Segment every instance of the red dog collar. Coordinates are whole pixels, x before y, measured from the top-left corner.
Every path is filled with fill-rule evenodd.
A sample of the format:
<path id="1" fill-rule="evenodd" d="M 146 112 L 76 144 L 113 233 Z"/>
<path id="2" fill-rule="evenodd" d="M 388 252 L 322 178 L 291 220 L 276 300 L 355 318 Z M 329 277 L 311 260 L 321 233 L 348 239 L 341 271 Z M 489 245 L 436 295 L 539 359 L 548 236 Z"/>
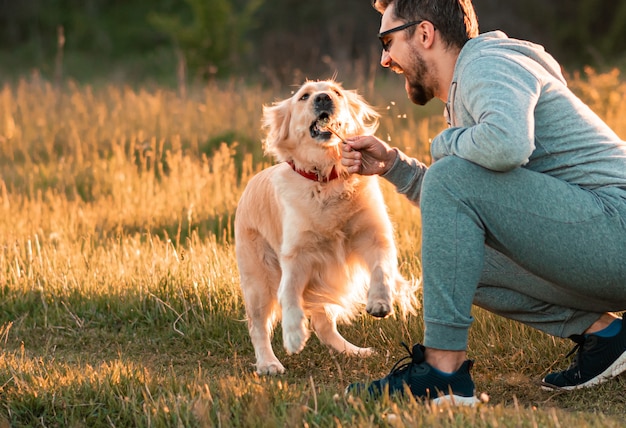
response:
<path id="1" fill-rule="evenodd" d="M 287 161 L 293 170 L 302 176 L 310 180 L 320 182 L 328 182 L 333 180 L 339 177 L 334 165 L 328 177 L 324 177 L 315 172 L 310 172 L 296 168 L 296 167 L 293 161 Z"/>

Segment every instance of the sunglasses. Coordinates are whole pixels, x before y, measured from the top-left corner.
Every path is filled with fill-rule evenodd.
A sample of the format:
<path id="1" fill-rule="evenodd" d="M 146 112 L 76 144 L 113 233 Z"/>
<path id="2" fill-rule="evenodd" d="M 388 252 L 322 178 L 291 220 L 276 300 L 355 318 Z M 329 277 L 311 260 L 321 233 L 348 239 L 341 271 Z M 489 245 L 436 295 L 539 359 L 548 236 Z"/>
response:
<path id="1" fill-rule="evenodd" d="M 385 31 L 378 34 L 378 37 L 382 45 L 383 51 L 389 52 L 391 40 L 386 40 L 386 38 L 389 34 L 406 29 L 412 26 L 417 25 L 423 22 L 425 20 L 418 20 L 416 21 L 412 21 L 393 28 Z"/>

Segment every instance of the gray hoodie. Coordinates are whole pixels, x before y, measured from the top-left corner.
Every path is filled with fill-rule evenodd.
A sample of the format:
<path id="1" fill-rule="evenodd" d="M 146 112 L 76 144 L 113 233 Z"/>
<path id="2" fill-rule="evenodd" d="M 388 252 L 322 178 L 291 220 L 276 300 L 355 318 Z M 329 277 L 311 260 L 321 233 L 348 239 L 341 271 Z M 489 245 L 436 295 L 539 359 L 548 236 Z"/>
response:
<path id="1" fill-rule="evenodd" d="M 431 153 L 434 161 L 449 155 L 458 156 L 491 170 L 503 172 L 522 167 L 550 175 L 589 189 L 611 186 L 626 188 L 626 144 L 605 123 L 568 89 L 558 63 L 541 46 L 528 42 L 508 38 L 504 33 L 497 31 L 482 34 L 466 43 L 457 60 L 446 106 L 446 116 L 450 126 L 432 140 Z M 412 201 L 418 202 L 422 177 L 427 168 L 423 164 L 400 153 L 396 162 L 384 176 Z"/>

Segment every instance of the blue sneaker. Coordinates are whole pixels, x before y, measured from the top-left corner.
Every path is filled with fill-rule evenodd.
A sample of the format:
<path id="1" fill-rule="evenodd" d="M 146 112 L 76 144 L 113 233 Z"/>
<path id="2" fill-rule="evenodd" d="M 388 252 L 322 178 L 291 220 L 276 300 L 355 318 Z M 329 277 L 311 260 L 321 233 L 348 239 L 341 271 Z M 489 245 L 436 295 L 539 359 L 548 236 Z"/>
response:
<path id="1" fill-rule="evenodd" d="M 473 364 L 472 360 L 466 360 L 456 372 L 451 374 L 443 373 L 435 369 L 425 361 L 424 353 L 425 349 L 422 344 L 415 344 L 411 351 L 406 344 L 402 343 L 410 355 L 401 359 L 395 364 L 388 375 L 367 385 L 360 383 L 351 384 L 346 389 L 346 394 L 358 395 L 366 391 L 372 398 L 378 398 L 386 392 L 390 395 L 396 394 L 404 395 L 406 386 L 415 398 L 430 400 L 435 403 L 448 402 L 457 404 L 473 406 L 480 401 L 474 394 L 475 386 L 470 374 L 470 370 Z"/>
<path id="2" fill-rule="evenodd" d="M 577 344 L 566 357 L 578 351 L 568 370 L 548 374 L 542 381 L 542 390 L 572 390 L 595 386 L 617 376 L 626 370 L 626 324 L 622 318 L 621 330 L 617 335 L 610 337 L 602 337 L 594 334 L 576 335 L 569 337 Z"/>

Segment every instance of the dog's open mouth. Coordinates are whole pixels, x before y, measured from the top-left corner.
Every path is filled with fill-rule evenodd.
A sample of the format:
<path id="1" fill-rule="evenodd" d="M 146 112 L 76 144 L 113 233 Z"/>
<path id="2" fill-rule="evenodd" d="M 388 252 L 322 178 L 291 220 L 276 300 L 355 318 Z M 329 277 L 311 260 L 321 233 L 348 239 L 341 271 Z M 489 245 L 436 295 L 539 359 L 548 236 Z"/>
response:
<path id="1" fill-rule="evenodd" d="M 328 113 L 323 112 L 319 115 L 309 128 L 311 137 L 315 139 L 319 139 L 318 138 L 326 140 L 330 139 L 332 135 L 333 135 L 329 129 L 331 125 L 331 119 Z"/>

